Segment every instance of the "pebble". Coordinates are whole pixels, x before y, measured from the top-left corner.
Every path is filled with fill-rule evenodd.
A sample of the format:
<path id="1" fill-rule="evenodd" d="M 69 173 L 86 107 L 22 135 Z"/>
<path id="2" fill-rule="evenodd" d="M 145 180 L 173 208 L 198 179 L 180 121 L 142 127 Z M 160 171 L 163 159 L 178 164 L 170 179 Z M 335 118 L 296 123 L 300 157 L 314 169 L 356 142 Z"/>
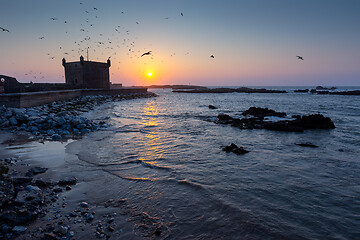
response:
<path id="1" fill-rule="evenodd" d="M 12 230 L 13 232 L 20 233 L 24 232 L 28 229 L 26 227 L 22 226 L 15 226 Z"/>
<path id="2" fill-rule="evenodd" d="M 82 202 L 81 201 L 80 206 L 84 208 L 88 208 L 88 203 L 86 202 Z"/>
<path id="3" fill-rule="evenodd" d="M 87 222 L 91 222 L 94 218 L 94 217 L 90 212 L 88 215 L 87 213 L 86 220 Z"/>
<path id="4" fill-rule="evenodd" d="M 78 116 L 93 109 L 95 105 L 99 105 L 103 103 L 118 100 L 153 97 L 157 95 L 151 93 L 141 94 L 143 93 L 125 97 L 120 95 L 112 96 L 107 95 L 105 96 L 100 95 L 96 96 L 85 96 L 68 100 L 54 102 L 41 106 L 26 108 L 8 108 L 4 106 L 0 106 L 0 129 L 16 132 L 25 131 L 40 139 L 50 139 L 54 141 L 59 141 L 64 138 L 70 138 L 74 135 L 80 135 L 95 131 L 102 127 L 106 127 L 105 121 L 93 121 L 83 117 Z"/>

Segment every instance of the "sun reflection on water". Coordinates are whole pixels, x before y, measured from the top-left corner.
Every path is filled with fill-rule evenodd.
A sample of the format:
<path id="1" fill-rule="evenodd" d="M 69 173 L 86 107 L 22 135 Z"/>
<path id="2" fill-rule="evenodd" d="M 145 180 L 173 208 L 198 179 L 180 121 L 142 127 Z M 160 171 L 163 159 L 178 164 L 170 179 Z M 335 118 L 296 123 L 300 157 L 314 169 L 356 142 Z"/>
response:
<path id="1" fill-rule="evenodd" d="M 162 158 L 164 151 L 162 148 L 162 140 L 161 135 L 159 131 L 160 127 L 157 117 L 159 114 L 159 110 L 156 105 L 156 101 L 152 101 L 148 103 L 147 102 L 143 110 L 143 115 L 141 123 L 143 131 L 144 137 L 140 139 L 141 148 L 143 148 L 143 151 L 141 155 L 138 159 L 139 160 L 149 167 L 153 167 L 155 168 L 159 167 L 158 159 Z"/>

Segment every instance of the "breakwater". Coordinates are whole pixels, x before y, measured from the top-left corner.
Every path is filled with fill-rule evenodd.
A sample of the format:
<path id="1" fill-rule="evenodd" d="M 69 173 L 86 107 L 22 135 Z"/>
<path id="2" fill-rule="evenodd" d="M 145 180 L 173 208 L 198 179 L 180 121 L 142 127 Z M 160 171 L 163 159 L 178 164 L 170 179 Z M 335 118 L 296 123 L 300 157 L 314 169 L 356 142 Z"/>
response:
<path id="1" fill-rule="evenodd" d="M 0 94 L 0 106 L 4 105 L 4 106 L 17 108 L 30 107 L 37 106 L 49 103 L 55 101 L 69 99 L 83 96 L 100 95 L 113 95 L 124 94 L 143 93 L 147 93 L 147 88 L 133 87 L 128 88 L 110 89 L 111 90 L 101 89 L 81 89 L 71 90 L 49 91 L 38 92 L 20 93 Z"/>
<path id="2" fill-rule="evenodd" d="M 14 132 L 26 132 L 38 139 L 57 140 L 61 140 L 70 138 L 94 131 L 106 126 L 106 122 L 101 120 L 99 121 L 92 121 L 81 115 L 83 113 L 94 109 L 94 107 L 107 102 L 153 97 L 157 95 L 152 93 L 147 92 L 143 93 L 135 93 L 111 95 L 92 95 L 76 97 L 71 99 L 55 101 L 44 105 L 25 108 L 12 108 L 4 106 L 0 106 L 0 130 L 6 130 Z"/>

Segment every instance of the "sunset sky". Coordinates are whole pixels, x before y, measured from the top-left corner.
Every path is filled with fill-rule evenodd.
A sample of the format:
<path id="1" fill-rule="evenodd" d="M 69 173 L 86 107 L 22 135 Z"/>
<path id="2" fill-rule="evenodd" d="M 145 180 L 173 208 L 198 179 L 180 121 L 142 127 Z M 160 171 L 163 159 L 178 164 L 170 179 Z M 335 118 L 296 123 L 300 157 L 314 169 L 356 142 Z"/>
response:
<path id="1" fill-rule="evenodd" d="M 187 84 L 215 86 L 294 86 L 319 85 L 360 86 L 360 0 L 181 0 L 59 0 L 1 1 L 0 27 L 10 31 L 0 31 L 0 74 L 16 77 L 21 82 L 64 82 L 64 70 L 60 61 L 64 56 L 68 62 L 79 60 L 80 55 L 87 56 L 86 51 L 89 47 L 89 60 L 105 62 L 111 56 L 110 78 L 112 82 L 128 86 L 135 85 L 164 84 Z M 140 56 L 146 51 L 152 51 L 152 55 Z M 304 61 L 297 59 L 297 55 L 303 56 Z"/>

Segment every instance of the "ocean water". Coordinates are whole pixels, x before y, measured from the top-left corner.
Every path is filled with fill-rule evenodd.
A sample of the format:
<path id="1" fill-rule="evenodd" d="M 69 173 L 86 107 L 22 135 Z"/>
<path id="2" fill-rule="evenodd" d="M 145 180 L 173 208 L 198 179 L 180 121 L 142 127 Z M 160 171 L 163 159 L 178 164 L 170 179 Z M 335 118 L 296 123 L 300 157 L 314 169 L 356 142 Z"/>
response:
<path id="1" fill-rule="evenodd" d="M 220 94 L 197 94 L 173 93 L 167 89 L 150 90 L 160 95 L 155 98 L 134 100 L 105 104 L 86 116 L 96 119 L 107 119 L 111 125 L 107 130 L 90 134 L 82 139 L 69 143 L 66 147 L 68 156 L 66 167 L 68 172 L 77 172 L 80 180 L 92 183 L 93 187 L 88 200 L 99 204 L 110 199 L 124 199 L 134 215 L 143 212 L 164 228 L 160 238 L 175 239 L 360 239 L 360 96 L 317 95 L 300 93 L 274 94 L 246 94 L 242 93 Z M 236 117 L 251 106 L 266 107 L 292 115 L 320 113 L 332 119 L 337 128 L 330 130 L 308 130 L 302 133 L 277 132 L 266 130 L 242 130 L 226 125 L 218 125 L 213 122 L 220 112 Z M 232 143 L 242 146 L 251 152 L 240 156 L 222 151 L 221 148 Z M 320 147 L 311 148 L 295 145 L 304 142 L 310 142 Z M 209 104 L 216 106 L 215 110 L 208 109 Z"/>

